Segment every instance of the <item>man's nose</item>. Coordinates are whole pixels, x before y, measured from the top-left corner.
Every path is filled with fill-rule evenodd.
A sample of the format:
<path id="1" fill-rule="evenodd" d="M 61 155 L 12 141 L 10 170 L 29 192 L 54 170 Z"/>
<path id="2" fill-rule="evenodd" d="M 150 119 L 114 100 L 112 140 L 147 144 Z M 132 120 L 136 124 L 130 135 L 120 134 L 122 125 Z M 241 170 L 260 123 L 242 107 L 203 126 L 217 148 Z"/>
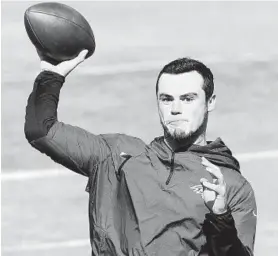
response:
<path id="1" fill-rule="evenodd" d="M 182 113 L 182 109 L 181 102 L 179 101 L 173 101 L 171 110 L 171 114 L 173 115 L 177 115 Z"/>

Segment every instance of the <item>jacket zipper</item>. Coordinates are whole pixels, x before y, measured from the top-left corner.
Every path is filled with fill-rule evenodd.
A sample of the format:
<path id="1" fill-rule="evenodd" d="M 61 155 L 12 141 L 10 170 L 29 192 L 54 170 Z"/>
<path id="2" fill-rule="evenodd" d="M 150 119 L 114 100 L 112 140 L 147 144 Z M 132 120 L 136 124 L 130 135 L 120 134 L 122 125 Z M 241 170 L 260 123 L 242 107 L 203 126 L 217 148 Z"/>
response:
<path id="1" fill-rule="evenodd" d="M 173 175 L 174 171 L 174 158 L 175 154 L 176 153 L 172 152 L 171 160 L 170 171 L 169 175 L 166 181 L 166 185 L 168 185 Z"/>

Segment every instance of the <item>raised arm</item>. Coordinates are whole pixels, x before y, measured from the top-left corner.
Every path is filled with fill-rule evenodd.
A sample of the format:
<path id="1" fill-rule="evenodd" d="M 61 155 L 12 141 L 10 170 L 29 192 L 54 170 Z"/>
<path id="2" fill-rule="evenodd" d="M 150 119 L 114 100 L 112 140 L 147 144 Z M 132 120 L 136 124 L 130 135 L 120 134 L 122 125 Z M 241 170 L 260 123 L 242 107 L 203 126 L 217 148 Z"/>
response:
<path id="1" fill-rule="evenodd" d="M 65 80 L 66 75 L 80 63 L 84 60 L 86 53 L 84 50 L 76 59 L 62 63 L 57 66 L 42 62 L 42 71 L 35 80 L 33 90 L 29 97 L 26 109 L 25 125 L 24 129 L 26 138 L 33 147 L 52 158 L 56 162 L 80 174 L 87 176 L 97 168 L 97 164 L 104 159 L 110 154 L 109 148 L 101 136 L 94 135 L 80 128 L 65 124 L 57 120 L 57 110 L 59 99 L 60 91 Z"/>

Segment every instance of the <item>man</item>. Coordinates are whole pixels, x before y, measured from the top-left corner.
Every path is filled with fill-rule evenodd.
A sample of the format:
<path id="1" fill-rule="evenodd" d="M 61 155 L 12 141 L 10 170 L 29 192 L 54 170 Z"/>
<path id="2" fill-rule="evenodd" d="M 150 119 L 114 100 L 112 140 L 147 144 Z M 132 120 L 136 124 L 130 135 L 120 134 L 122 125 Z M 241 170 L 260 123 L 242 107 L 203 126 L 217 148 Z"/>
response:
<path id="1" fill-rule="evenodd" d="M 237 256 L 253 255 L 256 224 L 256 205 L 253 191 L 247 180 L 240 174 L 238 162 L 224 143 L 219 138 L 212 142 L 206 142 L 206 128 L 208 120 L 208 113 L 214 109 L 215 101 L 213 75 L 205 65 L 195 60 L 185 58 L 176 60 L 166 65 L 159 74 L 156 86 L 157 102 L 161 124 L 164 130 L 164 136 L 156 138 L 148 145 L 139 139 L 122 134 L 110 134 L 94 135 L 80 128 L 65 124 L 57 120 L 57 110 L 60 91 L 67 75 L 84 60 L 87 51 L 83 50 L 75 59 L 54 66 L 44 61 L 41 62 L 42 71 L 36 79 L 26 110 L 25 135 L 31 145 L 57 162 L 74 171 L 88 177 L 90 234 L 91 238 L 92 255 L 147 255 L 170 256 L 184 255 Z"/>

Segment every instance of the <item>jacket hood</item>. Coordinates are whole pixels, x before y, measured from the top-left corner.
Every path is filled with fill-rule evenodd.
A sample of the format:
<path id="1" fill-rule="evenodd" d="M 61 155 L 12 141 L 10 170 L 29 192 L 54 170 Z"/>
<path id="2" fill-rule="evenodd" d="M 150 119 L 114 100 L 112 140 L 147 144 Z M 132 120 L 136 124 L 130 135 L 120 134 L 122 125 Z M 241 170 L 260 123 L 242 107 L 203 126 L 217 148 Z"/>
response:
<path id="1" fill-rule="evenodd" d="M 226 167 L 234 170 L 240 173 L 240 167 L 239 163 L 235 157 L 234 158 L 231 151 L 219 137 L 214 141 L 208 141 L 206 146 L 192 145 L 188 148 L 182 148 L 175 152 L 172 151 L 167 145 L 164 140 L 163 136 L 154 139 L 150 145 L 157 154 L 160 159 L 164 162 L 171 162 L 171 158 L 173 153 L 178 154 L 187 153 L 185 152 L 190 152 L 199 156 L 202 157 L 202 156 L 206 158 L 214 164 L 218 166 Z"/>

